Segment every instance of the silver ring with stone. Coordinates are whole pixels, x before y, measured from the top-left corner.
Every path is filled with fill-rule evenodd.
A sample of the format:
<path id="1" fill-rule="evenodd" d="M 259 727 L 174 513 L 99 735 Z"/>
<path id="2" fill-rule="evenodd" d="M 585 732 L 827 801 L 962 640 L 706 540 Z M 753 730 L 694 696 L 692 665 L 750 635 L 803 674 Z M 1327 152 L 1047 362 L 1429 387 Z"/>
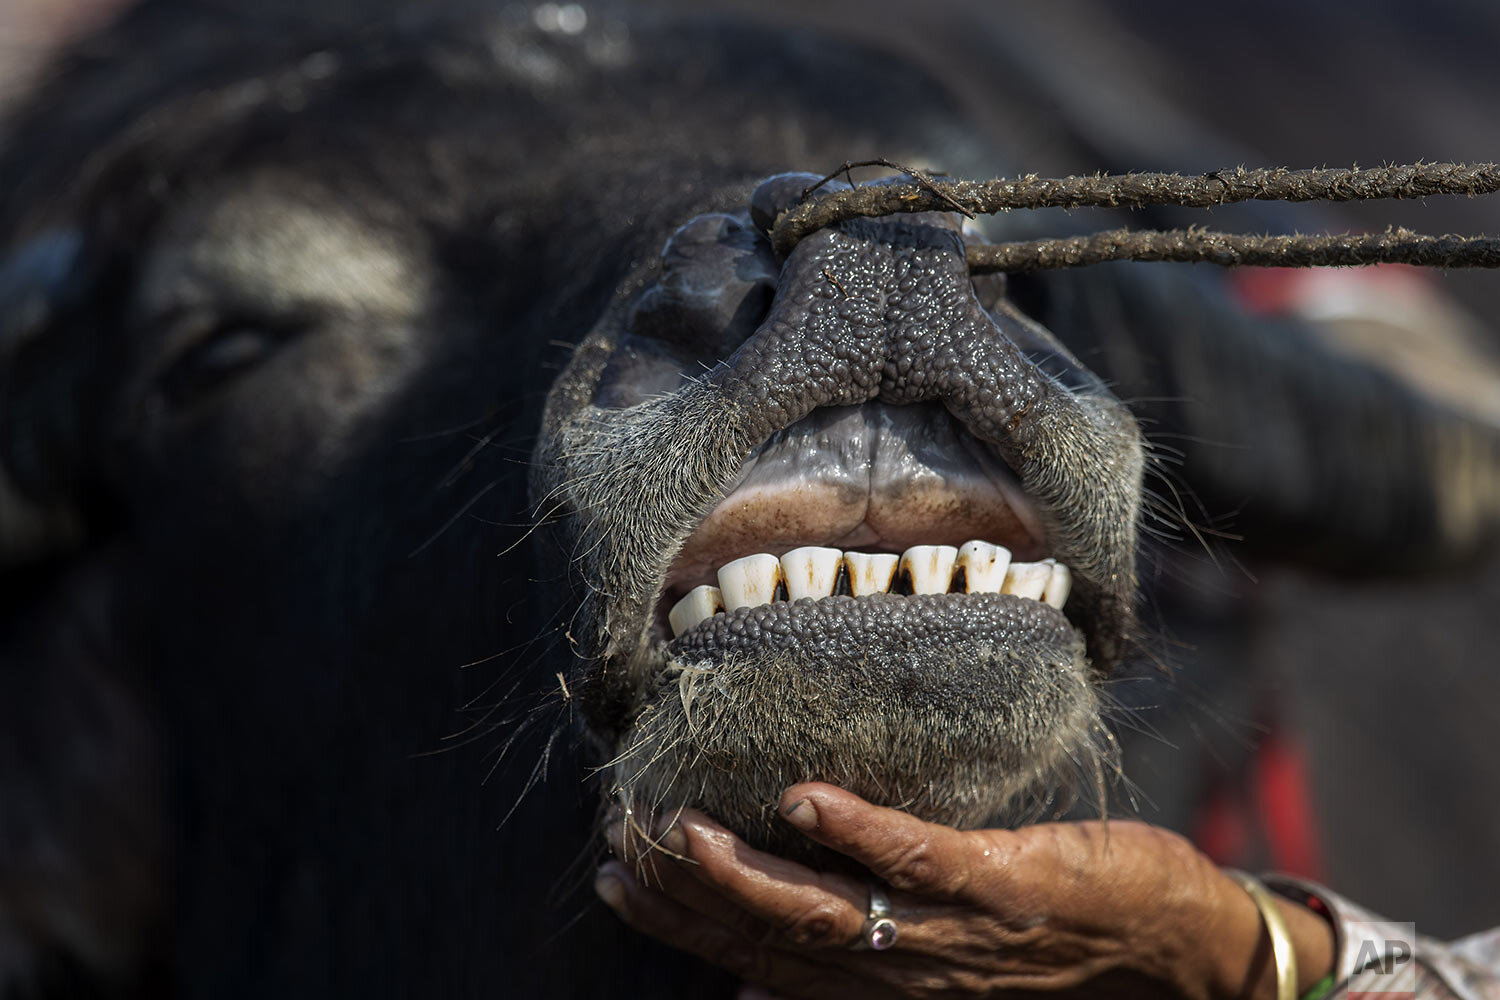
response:
<path id="1" fill-rule="evenodd" d="M 869 886 L 869 900 L 867 916 L 858 938 L 852 947 L 856 950 L 886 950 L 896 942 L 899 932 L 897 925 L 890 915 L 892 910 L 889 898 L 883 888 L 872 882 Z"/>

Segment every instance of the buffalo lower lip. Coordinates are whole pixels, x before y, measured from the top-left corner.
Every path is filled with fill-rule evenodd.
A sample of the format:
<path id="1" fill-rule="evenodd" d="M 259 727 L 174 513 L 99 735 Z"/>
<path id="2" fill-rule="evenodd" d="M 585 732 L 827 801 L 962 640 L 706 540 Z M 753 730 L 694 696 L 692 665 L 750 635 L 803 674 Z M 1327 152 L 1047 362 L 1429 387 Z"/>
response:
<path id="1" fill-rule="evenodd" d="M 666 644 L 669 660 L 680 663 L 710 660 L 735 651 L 761 656 L 798 655 L 807 657 L 811 669 L 819 649 L 836 647 L 844 656 L 901 659 L 935 642 L 979 641 L 999 648 L 1019 639 L 1058 648 L 1074 641 L 1079 632 L 1061 611 L 1040 602 L 1005 594 L 937 594 L 929 595 L 874 595 L 864 598 L 840 597 L 756 605 L 717 615 Z"/>

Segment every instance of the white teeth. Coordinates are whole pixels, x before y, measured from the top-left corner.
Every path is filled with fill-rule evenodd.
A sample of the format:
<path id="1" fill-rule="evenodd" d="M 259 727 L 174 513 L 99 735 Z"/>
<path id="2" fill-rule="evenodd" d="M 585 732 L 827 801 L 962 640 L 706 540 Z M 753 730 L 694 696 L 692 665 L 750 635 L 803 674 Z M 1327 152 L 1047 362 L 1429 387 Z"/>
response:
<path id="1" fill-rule="evenodd" d="M 962 570 L 964 575 L 963 593 L 1000 593 L 1002 589 L 1011 560 L 1011 552 L 1006 548 L 975 540 L 966 543 L 958 549 L 955 571 Z"/>
<path id="2" fill-rule="evenodd" d="M 738 559 L 724 565 L 717 571 L 726 611 L 733 611 L 739 608 L 771 603 L 774 599 L 777 585 L 781 578 L 780 561 L 774 556 L 763 552 Z"/>
<path id="3" fill-rule="evenodd" d="M 1049 560 L 1037 563 L 1012 562 L 1008 570 L 1001 592 L 1039 601 L 1051 576 L 1053 563 Z"/>
<path id="4" fill-rule="evenodd" d="M 1069 598 L 1072 582 L 1070 569 L 1050 558 L 1036 563 L 1015 562 L 1008 548 L 973 539 L 959 548 L 943 545 L 914 545 L 902 554 L 846 552 L 831 547 L 803 546 L 778 557 L 763 552 L 724 564 L 718 571 L 719 586 L 701 585 L 688 592 L 669 610 L 668 619 L 674 638 L 716 614 L 769 604 L 783 598 L 789 601 L 826 598 L 835 594 L 841 572 L 845 572 L 850 595 L 860 597 L 890 592 L 898 571 L 906 576 L 913 594 L 945 594 L 954 589 L 967 594 L 1001 593 L 1044 602 L 1060 610 Z"/>
<path id="5" fill-rule="evenodd" d="M 795 549 L 784 554 L 780 560 L 789 600 L 794 601 L 803 598 L 819 598 L 831 596 L 834 590 L 843 554 L 839 549 L 809 546 Z"/>
<path id="6" fill-rule="evenodd" d="M 914 594 L 939 594 L 948 592 L 958 551 L 956 547 L 923 545 L 909 548 L 903 554 L 900 561 L 901 572 L 908 574 Z"/>
<path id="7" fill-rule="evenodd" d="M 1071 573 L 1067 566 L 1057 562 L 1052 566 L 1048 581 L 1041 598 L 1044 602 L 1055 608 L 1060 610 L 1066 602 L 1071 590 Z"/>
<path id="8" fill-rule="evenodd" d="M 843 557 L 847 567 L 850 592 L 855 597 L 888 592 L 900 560 L 898 556 L 886 553 L 874 554 L 846 552 Z"/>
<path id="9" fill-rule="evenodd" d="M 709 585 L 702 585 L 693 589 L 674 605 L 668 616 L 674 637 L 725 609 L 722 595 L 719 588 Z"/>

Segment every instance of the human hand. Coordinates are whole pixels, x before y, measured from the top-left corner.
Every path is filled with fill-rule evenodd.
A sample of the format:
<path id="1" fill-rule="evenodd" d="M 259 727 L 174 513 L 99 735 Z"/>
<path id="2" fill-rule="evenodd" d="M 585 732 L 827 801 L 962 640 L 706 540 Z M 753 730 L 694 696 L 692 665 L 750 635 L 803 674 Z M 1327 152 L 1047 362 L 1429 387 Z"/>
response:
<path id="1" fill-rule="evenodd" d="M 751 848 L 700 812 L 686 810 L 649 840 L 621 817 L 606 832 L 617 858 L 602 867 L 595 887 L 630 926 L 787 997 L 919 997 L 986 996 L 1001 991 L 1063 995 L 1071 993 L 1219 997 L 1274 996 L 1274 968 L 1260 914 L 1244 891 L 1180 836 L 1141 823 L 1124 821 L 1045 824 L 1016 830 L 958 831 L 869 803 L 829 784 L 811 783 L 788 788 L 781 801 L 781 816 L 811 839 L 854 859 L 887 884 L 899 935 L 890 951 L 852 951 L 866 921 L 869 884 L 841 874 L 822 873 Z M 1307 989 L 1327 972 L 1333 957 L 1332 930 L 1322 918 L 1291 902 L 1280 904 L 1291 928 L 1299 961 L 1299 989 Z"/>

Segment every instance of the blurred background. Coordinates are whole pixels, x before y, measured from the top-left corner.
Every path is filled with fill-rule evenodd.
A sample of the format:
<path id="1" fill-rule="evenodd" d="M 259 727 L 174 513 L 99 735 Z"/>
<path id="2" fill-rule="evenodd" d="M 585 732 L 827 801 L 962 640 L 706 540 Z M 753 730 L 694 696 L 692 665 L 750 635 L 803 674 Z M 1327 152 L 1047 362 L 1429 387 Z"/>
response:
<path id="1" fill-rule="evenodd" d="M 106 22 L 112 13 L 128 0 L 3 0 L 0 4 L 0 105 L 24 91 L 26 85 L 42 67 L 51 53 L 67 40 Z"/>

